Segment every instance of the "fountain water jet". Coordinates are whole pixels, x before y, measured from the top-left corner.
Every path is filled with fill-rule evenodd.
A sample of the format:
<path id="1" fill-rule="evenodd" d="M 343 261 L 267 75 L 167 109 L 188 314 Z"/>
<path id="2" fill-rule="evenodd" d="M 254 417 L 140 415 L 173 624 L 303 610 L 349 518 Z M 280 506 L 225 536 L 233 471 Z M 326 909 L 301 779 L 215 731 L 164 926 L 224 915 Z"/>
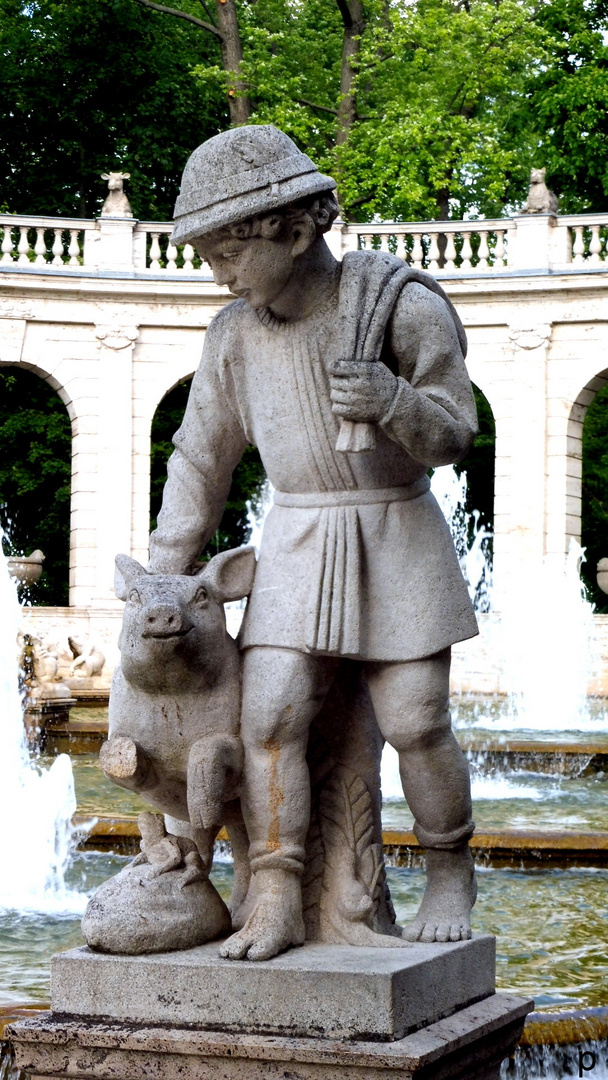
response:
<path id="1" fill-rule="evenodd" d="M 31 757 L 26 744 L 22 705 L 18 685 L 18 667 L 17 640 L 21 612 L 14 583 L 11 579 L 0 544 L 0 707 L 0 815 L 4 823 L 2 866 L 0 881 L 0 911 L 63 913 L 84 911 L 86 896 L 66 886 L 65 876 L 75 843 L 71 821 L 76 805 L 71 762 L 67 755 L 61 755 L 45 770 Z"/>

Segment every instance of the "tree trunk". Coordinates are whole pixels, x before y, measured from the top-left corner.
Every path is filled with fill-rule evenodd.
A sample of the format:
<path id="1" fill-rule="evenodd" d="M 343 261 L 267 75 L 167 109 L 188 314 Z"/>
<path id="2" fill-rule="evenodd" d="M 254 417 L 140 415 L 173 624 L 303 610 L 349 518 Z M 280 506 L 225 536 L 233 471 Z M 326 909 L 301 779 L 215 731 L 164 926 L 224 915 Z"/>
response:
<path id="1" fill-rule="evenodd" d="M 222 36 L 221 43 L 221 48 L 223 67 L 229 75 L 228 96 L 231 124 L 237 126 L 247 123 L 251 115 L 251 103 L 249 97 L 246 93 L 247 86 L 240 76 L 240 67 L 242 60 L 242 47 L 235 4 L 235 0 L 217 0 L 216 6 L 217 12 L 217 24 Z"/>
<path id="2" fill-rule="evenodd" d="M 357 56 L 360 50 L 360 38 L 365 27 L 364 13 L 362 0 L 336 0 L 343 20 L 344 30 L 341 66 L 340 93 L 340 102 L 338 108 L 338 117 L 336 141 L 338 145 L 344 144 L 348 139 L 350 131 L 356 119 L 356 98 L 354 90 L 355 72 L 353 68 L 353 61 Z"/>

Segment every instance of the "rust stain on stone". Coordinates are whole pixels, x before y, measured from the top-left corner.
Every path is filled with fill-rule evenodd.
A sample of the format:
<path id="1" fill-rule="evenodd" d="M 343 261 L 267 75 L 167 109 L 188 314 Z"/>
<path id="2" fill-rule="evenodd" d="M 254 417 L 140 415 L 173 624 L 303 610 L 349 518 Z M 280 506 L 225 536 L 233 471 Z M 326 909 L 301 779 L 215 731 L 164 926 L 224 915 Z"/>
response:
<path id="1" fill-rule="evenodd" d="M 279 782 L 279 767 L 280 745 L 274 737 L 270 737 L 264 743 L 264 748 L 270 756 L 269 804 L 271 818 L 268 833 L 268 851 L 277 851 L 280 846 L 280 831 L 279 810 L 284 801 L 284 795 Z"/>

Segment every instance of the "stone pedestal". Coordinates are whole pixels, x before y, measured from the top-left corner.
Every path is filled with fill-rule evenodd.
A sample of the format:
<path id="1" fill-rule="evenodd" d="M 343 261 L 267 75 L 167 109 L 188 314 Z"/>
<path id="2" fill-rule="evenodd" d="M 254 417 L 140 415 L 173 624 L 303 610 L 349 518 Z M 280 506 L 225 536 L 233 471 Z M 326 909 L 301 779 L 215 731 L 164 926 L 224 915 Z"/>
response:
<path id="1" fill-rule="evenodd" d="M 258 1080 L 281 1077 L 296 1080 L 376 1080 L 392 1078 L 498 1080 L 500 1063 L 514 1048 L 533 1003 L 494 992 L 494 939 L 481 935 L 468 942 L 381 949 L 310 944 L 263 963 L 221 961 L 216 943 L 183 952 L 140 957 L 110 957 L 79 948 L 54 958 L 52 972 L 52 1013 L 15 1025 L 11 1030 L 18 1066 L 39 1079 L 69 1077 L 74 1080 Z"/>

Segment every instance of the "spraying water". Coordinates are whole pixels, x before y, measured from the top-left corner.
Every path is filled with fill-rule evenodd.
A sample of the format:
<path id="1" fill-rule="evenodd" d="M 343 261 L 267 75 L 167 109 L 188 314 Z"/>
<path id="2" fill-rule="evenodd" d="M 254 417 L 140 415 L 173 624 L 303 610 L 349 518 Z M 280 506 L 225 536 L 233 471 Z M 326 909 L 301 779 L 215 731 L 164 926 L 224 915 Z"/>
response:
<path id="1" fill-rule="evenodd" d="M 0 542 L 0 716 L 0 817 L 3 822 L 2 853 L 2 871 L 0 875 L 0 910 L 55 913 L 84 911 L 86 897 L 67 888 L 65 878 L 74 845 L 71 819 L 76 807 L 71 761 L 67 755 L 60 755 L 49 769 L 43 769 L 31 758 L 27 748 L 18 681 L 19 662 L 17 640 L 20 618 L 20 608 L 15 587 L 10 577 Z"/>

